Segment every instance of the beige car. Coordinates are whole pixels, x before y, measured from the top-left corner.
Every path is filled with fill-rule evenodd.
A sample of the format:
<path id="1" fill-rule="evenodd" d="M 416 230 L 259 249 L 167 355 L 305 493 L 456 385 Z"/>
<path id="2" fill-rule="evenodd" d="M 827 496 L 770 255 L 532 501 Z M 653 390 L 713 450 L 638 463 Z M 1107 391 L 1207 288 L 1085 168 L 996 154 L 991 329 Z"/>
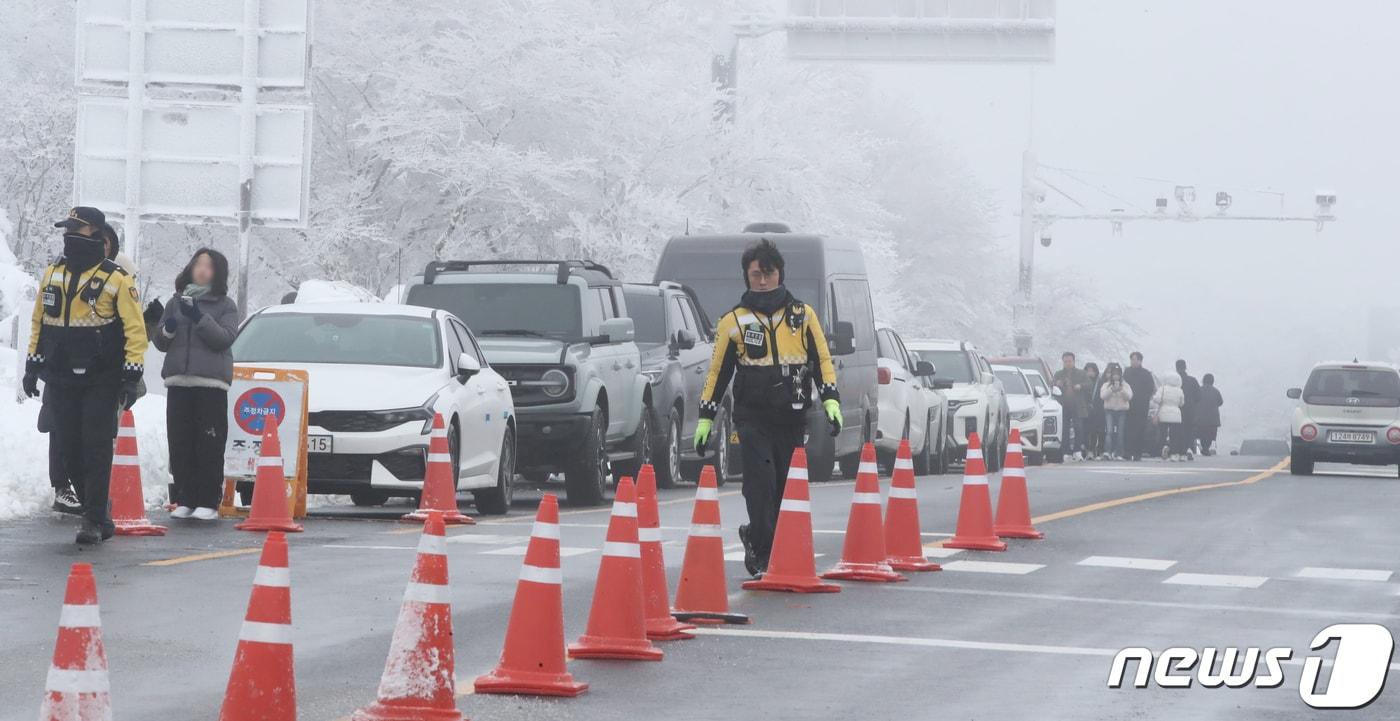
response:
<path id="1" fill-rule="evenodd" d="M 1288 397 L 1299 401 L 1294 411 L 1291 426 L 1291 473 L 1295 475 L 1312 475 L 1315 462 L 1334 462 L 1367 465 L 1400 464 L 1400 370 L 1387 362 L 1322 362 L 1313 368 L 1304 388 L 1289 388 Z"/>

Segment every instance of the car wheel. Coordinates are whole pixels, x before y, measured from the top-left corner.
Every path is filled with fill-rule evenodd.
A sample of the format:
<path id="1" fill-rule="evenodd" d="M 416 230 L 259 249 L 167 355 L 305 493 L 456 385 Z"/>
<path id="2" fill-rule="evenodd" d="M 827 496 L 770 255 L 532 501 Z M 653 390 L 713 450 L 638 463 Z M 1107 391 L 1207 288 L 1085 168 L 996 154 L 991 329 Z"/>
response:
<path id="1" fill-rule="evenodd" d="M 934 473 L 938 475 L 946 474 L 952 466 L 954 462 L 954 445 L 949 443 L 945 435 L 941 440 L 941 450 L 939 451 L 938 466 Z"/>
<path id="2" fill-rule="evenodd" d="M 720 413 L 717 418 L 713 430 L 715 441 L 715 452 L 716 482 L 717 486 L 724 486 L 727 481 L 734 474 L 732 449 L 730 441 L 731 429 L 729 417 L 724 413 Z"/>
<path id="3" fill-rule="evenodd" d="M 606 448 L 607 414 L 603 408 L 595 407 L 586 435 L 576 451 L 565 474 L 566 498 L 572 506 L 592 506 L 601 504 L 605 499 L 610 467 Z"/>
<path id="4" fill-rule="evenodd" d="M 371 507 L 380 506 L 387 502 L 389 498 L 388 494 L 381 491 L 366 490 L 351 492 L 350 497 L 354 505 L 360 507 Z"/>
<path id="5" fill-rule="evenodd" d="M 843 477 L 849 479 L 855 479 L 858 474 L 861 456 L 865 444 L 869 442 L 872 434 L 869 421 L 867 417 L 862 425 L 862 431 L 860 447 L 856 452 L 837 458 L 837 464 Z M 831 480 L 831 465 L 828 459 L 822 466 L 822 472 L 817 471 L 818 465 L 815 461 L 809 464 L 809 474 L 814 482 Z"/>
<path id="6" fill-rule="evenodd" d="M 515 458 L 514 430 L 508 427 L 505 432 L 499 457 L 497 484 L 493 488 L 476 490 L 473 494 L 478 512 L 490 515 L 502 515 L 508 513 L 513 501 L 513 489 Z"/>
<path id="7" fill-rule="evenodd" d="M 913 459 L 914 470 L 917 475 L 927 475 L 931 473 L 936 462 L 932 451 L 936 441 L 931 430 L 931 423 L 925 421 L 924 444 L 921 450 Z"/>
<path id="8" fill-rule="evenodd" d="M 1309 476 L 1313 475 L 1314 469 L 1314 461 L 1307 457 L 1306 451 L 1298 445 L 1296 441 L 1291 445 L 1290 462 L 1290 471 L 1291 475 Z"/>
<path id="9" fill-rule="evenodd" d="M 252 484 L 239 483 L 236 487 L 240 505 L 246 507 L 250 507 L 252 502 L 253 492 Z"/>
<path id="10" fill-rule="evenodd" d="M 673 406 L 669 411 L 662 432 L 654 446 L 654 457 L 656 481 L 659 488 L 672 488 L 682 479 L 680 442 L 681 434 L 681 420 L 679 410 Z"/>
<path id="11" fill-rule="evenodd" d="M 644 407 L 638 422 L 637 429 L 629 444 L 634 457 L 620 464 L 619 472 L 611 479 L 615 489 L 619 476 L 630 476 L 635 480 L 639 474 L 642 466 L 646 464 L 653 464 L 655 443 L 652 434 L 651 411 Z"/>

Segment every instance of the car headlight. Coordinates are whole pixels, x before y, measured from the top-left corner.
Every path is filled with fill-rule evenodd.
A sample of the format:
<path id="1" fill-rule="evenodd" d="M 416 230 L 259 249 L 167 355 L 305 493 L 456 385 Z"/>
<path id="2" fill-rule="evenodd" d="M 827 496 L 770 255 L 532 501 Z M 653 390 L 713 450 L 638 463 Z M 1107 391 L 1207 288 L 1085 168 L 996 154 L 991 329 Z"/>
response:
<path id="1" fill-rule="evenodd" d="M 1034 409 L 1026 410 L 1011 412 L 1011 420 L 1019 422 L 1030 420 L 1034 415 Z"/>
<path id="2" fill-rule="evenodd" d="M 369 412 L 374 416 L 386 427 L 392 427 L 418 420 L 424 421 L 420 434 L 426 435 L 431 432 L 435 412 L 434 408 L 439 394 L 435 393 L 420 406 L 413 408 L 383 410 Z"/>
<path id="3" fill-rule="evenodd" d="M 948 400 L 948 407 L 949 411 L 955 411 L 963 407 L 971 405 L 975 405 L 978 401 L 974 400 Z"/>
<path id="4" fill-rule="evenodd" d="M 559 369 L 551 369 L 541 375 L 538 386 L 544 394 L 552 398 L 558 398 L 563 396 L 568 392 L 570 380 L 568 374 Z"/>

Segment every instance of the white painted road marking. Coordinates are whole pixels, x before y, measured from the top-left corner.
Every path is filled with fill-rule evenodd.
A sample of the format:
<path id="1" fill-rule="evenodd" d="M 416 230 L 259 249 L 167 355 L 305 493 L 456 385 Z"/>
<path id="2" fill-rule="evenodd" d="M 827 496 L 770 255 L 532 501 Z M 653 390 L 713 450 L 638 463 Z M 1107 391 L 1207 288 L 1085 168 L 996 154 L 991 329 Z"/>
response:
<path id="1" fill-rule="evenodd" d="M 1078 562 L 1077 565 L 1085 566 L 1132 569 L 1151 570 L 1159 571 L 1166 570 L 1175 565 L 1176 561 L 1156 559 L 1109 556 L 1090 556 Z"/>
<path id="2" fill-rule="evenodd" d="M 925 545 L 924 549 L 924 556 L 938 558 L 947 558 L 962 553 L 964 549 L 953 549 L 929 545 Z"/>
<path id="3" fill-rule="evenodd" d="M 1045 567 L 1043 564 L 1038 564 L 1003 562 L 992 562 L 959 560 L 947 563 L 942 566 L 945 571 L 956 571 L 997 574 L 1024 575 Z"/>
<path id="4" fill-rule="evenodd" d="M 480 552 L 483 555 L 521 556 L 525 555 L 528 548 L 526 545 L 520 545 L 490 550 Z M 596 548 L 582 548 L 561 546 L 559 550 L 561 557 L 566 557 L 579 555 L 596 552 L 600 550 Z"/>
<path id="5" fill-rule="evenodd" d="M 1378 570 L 1319 567 L 1305 567 L 1295 575 L 1299 578 L 1334 580 L 1350 580 L 1384 582 L 1388 581 L 1392 575 L 1392 571 Z"/>
<path id="6" fill-rule="evenodd" d="M 510 543 L 517 543 L 521 540 L 521 536 L 513 536 L 482 534 L 461 534 L 447 537 L 447 543 L 458 544 L 475 544 L 488 545 Z"/>
<path id="7" fill-rule="evenodd" d="M 1072 595 L 921 586 L 895 585 L 882 586 L 881 592 L 906 592 L 937 593 L 1053 602 L 1059 604 L 1067 602 L 1183 610 L 1191 611 L 1234 612 L 1253 614 L 1267 614 L 1316 618 L 1331 620 L 1343 617 L 1358 620 L 1374 620 L 1382 623 L 1400 619 L 1400 614 L 1391 614 L 1360 611 L 1344 611 L 1333 608 L 1286 608 L 1255 605 L 1235 605 L 1076 596 Z"/>
<path id="8" fill-rule="evenodd" d="M 1257 588 L 1267 581 L 1268 577 L 1222 574 L 1188 573 L 1178 573 L 1163 581 L 1164 584 L 1233 588 Z"/>

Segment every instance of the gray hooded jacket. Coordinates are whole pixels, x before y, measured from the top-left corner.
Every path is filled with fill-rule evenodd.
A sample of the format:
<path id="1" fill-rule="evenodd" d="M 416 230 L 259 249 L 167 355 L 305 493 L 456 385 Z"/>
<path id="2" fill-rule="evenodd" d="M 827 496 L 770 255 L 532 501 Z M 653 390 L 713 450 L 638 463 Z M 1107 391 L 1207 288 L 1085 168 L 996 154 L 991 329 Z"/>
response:
<path id="1" fill-rule="evenodd" d="M 233 364 L 231 345 L 238 332 L 238 313 L 236 303 L 228 296 L 204 296 L 195 300 L 202 314 L 197 324 L 193 322 L 177 307 L 183 302 L 177 295 L 165 307 L 160 324 L 153 337 L 155 346 L 166 354 L 161 374 L 169 386 L 186 386 L 228 388 L 232 380 Z M 177 325 L 173 335 L 167 335 L 164 329 L 165 320 L 172 317 L 177 318 Z"/>

